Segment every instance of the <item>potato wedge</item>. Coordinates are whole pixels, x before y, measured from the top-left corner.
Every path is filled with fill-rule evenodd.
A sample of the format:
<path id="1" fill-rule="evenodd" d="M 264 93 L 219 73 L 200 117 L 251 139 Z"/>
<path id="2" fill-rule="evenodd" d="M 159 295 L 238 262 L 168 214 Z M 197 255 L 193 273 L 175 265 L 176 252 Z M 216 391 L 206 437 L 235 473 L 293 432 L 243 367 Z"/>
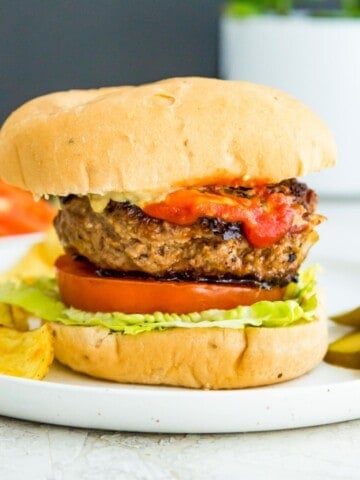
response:
<path id="1" fill-rule="evenodd" d="M 360 369 L 360 331 L 355 331 L 344 336 L 336 340 L 329 345 L 327 353 L 325 357 L 325 361 L 332 364 L 343 367 L 356 369 Z"/>
<path id="2" fill-rule="evenodd" d="M 14 306 L 10 306 L 13 320 L 14 327 L 16 330 L 23 331 L 28 331 L 29 329 L 29 313 L 19 307 Z"/>
<path id="3" fill-rule="evenodd" d="M 44 276 L 54 276 L 54 263 L 57 257 L 63 253 L 63 250 L 57 237 L 54 228 L 50 228 L 46 233 L 42 241 L 31 246 L 28 251 L 12 268 L 1 275 L 0 280 L 3 281 L 11 279 L 29 279 Z"/>
<path id="4" fill-rule="evenodd" d="M 358 328 L 360 328 L 360 307 L 359 307 L 347 312 L 334 316 L 331 317 L 331 320 L 339 324 L 353 327 Z"/>
<path id="5" fill-rule="evenodd" d="M 48 372 L 53 360 L 54 354 L 54 339 L 49 325 L 45 324 L 40 328 L 32 331 L 22 332 L 4 327 L 0 327 L 0 373 L 2 374 L 40 380 L 44 378 Z"/>
<path id="6" fill-rule="evenodd" d="M 0 303 L 0 327 L 4 327 L 15 328 L 14 320 L 12 312 L 12 307 L 9 305 L 2 303 Z"/>
<path id="7" fill-rule="evenodd" d="M 47 265 L 52 266 L 54 265 L 55 261 L 58 257 L 64 253 L 64 252 L 54 228 L 52 226 L 46 233 L 44 237 L 43 242 L 41 242 L 42 249 L 41 254 L 42 258 Z"/>

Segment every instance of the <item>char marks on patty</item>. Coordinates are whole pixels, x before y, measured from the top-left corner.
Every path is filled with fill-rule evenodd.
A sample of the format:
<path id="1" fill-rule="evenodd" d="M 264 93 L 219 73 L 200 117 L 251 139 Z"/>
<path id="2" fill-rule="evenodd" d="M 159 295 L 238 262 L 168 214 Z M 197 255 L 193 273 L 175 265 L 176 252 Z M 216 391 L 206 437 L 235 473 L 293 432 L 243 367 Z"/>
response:
<path id="1" fill-rule="evenodd" d="M 204 217 L 191 226 L 181 226 L 147 216 L 139 207 L 128 202 L 120 203 L 111 200 L 103 212 L 97 213 L 93 211 L 87 197 L 69 196 L 61 200 L 62 208 L 55 220 L 55 227 L 67 253 L 84 256 L 102 270 L 138 273 L 160 278 L 180 278 L 188 280 L 202 280 L 207 278 L 211 280 L 262 282 L 272 285 L 284 285 L 293 279 L 312 244 L 316 242 L 318 236 L 314 228 L 323 218 L 315 213 L 317 195 L 304 184 L 293 179 L 265 187 L 271 192 L 280 192 L 291 197 L 296 210 L 296 215 L 293 227 L 283 238 L 268 248 L 256 248 L 249 244 L 243 233 L 241 223 L 230 223 L 219 219 Z M 229 193 L 250 198 L 255 193 L 252 188 L 216 187 L 202 187 L 202 191 L 209 191 L 213 193 Z"/>

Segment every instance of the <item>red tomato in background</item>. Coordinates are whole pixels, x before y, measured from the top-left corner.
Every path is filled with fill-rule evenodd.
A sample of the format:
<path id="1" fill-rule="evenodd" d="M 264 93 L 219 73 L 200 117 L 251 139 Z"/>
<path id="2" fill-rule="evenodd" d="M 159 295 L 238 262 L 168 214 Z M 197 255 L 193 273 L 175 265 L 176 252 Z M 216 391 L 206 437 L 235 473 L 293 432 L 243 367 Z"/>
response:
<path id="1" fill-rule="evenodd" d="M 51 224 L 56 214 L 56 210 L 48 202 L 44 200 L 35 201 L 31 193 L 5 183 L 0 180 L 0 236 L 12 235 L 38 232 L 46 230 Z"/>

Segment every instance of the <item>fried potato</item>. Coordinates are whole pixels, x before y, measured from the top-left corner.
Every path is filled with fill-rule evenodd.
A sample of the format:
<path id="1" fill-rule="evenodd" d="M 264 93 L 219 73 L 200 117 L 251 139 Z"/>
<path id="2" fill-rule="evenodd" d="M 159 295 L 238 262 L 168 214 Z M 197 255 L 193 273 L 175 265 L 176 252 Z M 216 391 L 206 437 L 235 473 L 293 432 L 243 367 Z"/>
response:
<path id="1" fill-rule="evenodd" d="M 0 303 L 0 327 L 2 326 L 15 329 L 21 331 L 25 331 L 29 330 L 29 322 L 30 318 L 28 313 L 24 310 L 19 307 L 14 306 L 2 303 Z"/>
<path id="2" fill-rule="evenodd" d="M 14 318 L 13 317 L 12 311 L 12 307 L 9 305 L 2 303 L 0 303 L 0 327 L 2 326 L 10 328 L 15 328 Z"/>
<path id="3" fill-rule="evenodd" d="M 40 328 L 32 331 L 22 332 L 9 328 L 4 327 L 0 327 L 0 373 L 2 374 L 40 380 L 44 378 L 48 372 L 53 360 L 54 354 L 54 339 L 49 325 L 45 324 Z"/>
<path id="4" fill-rule="evenodd" d="M 28 252 L 9 270 L 3 274 L 2 274 L 0 278 L 2 281 L 12 279 L 29 279 L 44 276 L 54 276 L 54 263 L 57 257 L 63 253 L 63 250 L 57 237 L 54 228 L 51 228 L 45 235 L 42 241 L 31 246 Z"/>
<path id="5" fill-rule="evenodd" d="M 64 253 L 64 252 L 54 228 L 50 228 L 46 233 L 43 242 L 41 242 L 42 250 L 41 254 L 44 261 L 48 266 L 53 266 L 55 261 L 57 257 Z"/>
<path id="6" fill-rule="evenodd" d="M 39 328 L 29 331 L 29 326 L 39 325 L 40 320 L 31 325 L 31 319 L 28 313 L 20 308 L 0 303 L 0 374 L 3 374 L 41 380 L 46 376 L 53 361 L 54 355 L 54 339 L 52 335 L 50 326 L 46 324 Z M 46 276 L 54 276 L 54 263 L 56 259 L 63 251 L 53 228 L 45 234 L 43 241 L 33 245 L 25 255 L 9 270 L 0 276 L 0 281 L 11 279 L 15 281 L 19 279 L 30 282 L 37 277 Z"/>
<path id="7" fill-rule="evenodd" d="M 329 345 L 327 353 L 325 357 L 325 361 L 329 363 L 334 364 L 338 366 L 349 368 L 360 369 L 360 331 L 355 331 L 344 336 L 336 340 Z"/>
<path id="8" fill-rule="evenodd" d="M 20 331 L 25 331 L 29 330 L 29 315 L 26 311 L 19 307 L 13 306 L 11 306 L 11 311 L 13 322 L 13 328 Z"/>

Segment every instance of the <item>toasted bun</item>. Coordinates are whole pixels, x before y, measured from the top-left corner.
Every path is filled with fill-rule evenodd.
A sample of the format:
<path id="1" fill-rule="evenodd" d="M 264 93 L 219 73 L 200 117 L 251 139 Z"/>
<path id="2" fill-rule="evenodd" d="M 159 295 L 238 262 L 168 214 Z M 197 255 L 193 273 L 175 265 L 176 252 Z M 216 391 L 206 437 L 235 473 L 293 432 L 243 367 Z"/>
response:
<path id="1" fill-rule="evenodd" d="M 95 90 L 58 92 L 34 99 L 21 107 L 10 116 L 0 131 L 0 176 L 6 181 L 31 191 L 36 195 L 51 194 L 56 195 L 138 191 L 161 192 L 187 185 L 236 180 L 253 183 L 260 181 L 275 182 L 298 176 L 333 165 L 335 161 L 334 141 L 329 131 L 319 118 L 303 105 L 287 95 L 271 88 L 244 82 L 191 77 L 170 79 L 137 87 L 118 87 Z"/>
<path id="2" fill-rule="evenodd" d="M 309 371 L 319 364 L 326 353 L 328 341 L 325 314 L 321 312 L 318 320 L 305 324 L 280 328 L 258 328 L 250 327 L 240 330 L 213 328 L 200 328 L 190 329 L 176 328 L 158 332 L 144 333 L 132 336 L 115 333 L 101 327 L 66 326 L 59 324 L 52 324 L 55 337 L 55 356 L 62 363 L 77 371 L 96 377 L 126 383 L 181 386 L 195 388 L 220 389 L 230 389 L 273 384 L 295 378 Z"/>

